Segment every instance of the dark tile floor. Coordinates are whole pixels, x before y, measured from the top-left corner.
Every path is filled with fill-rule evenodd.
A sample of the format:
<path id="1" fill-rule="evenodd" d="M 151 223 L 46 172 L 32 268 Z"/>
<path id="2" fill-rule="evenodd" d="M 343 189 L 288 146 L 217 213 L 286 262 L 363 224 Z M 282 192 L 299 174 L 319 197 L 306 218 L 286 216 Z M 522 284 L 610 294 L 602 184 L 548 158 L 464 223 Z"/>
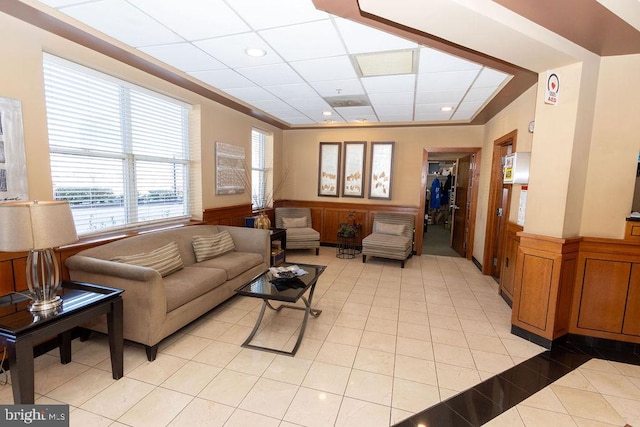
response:
<path id="1" fill-rule="evenodd" d="M 631 364 L 640 365 L 640 345 L 636 345 L 574 336 L 570 336 L 564 343 L 554 344 L 551 350 L 544 352 L 457 395 L 427 409 L 397 424 L 396 427 L 416 427 L 420 426 L 455 427 L 481 426 L 567 374 L 593 358 L 597 358 Z"/>

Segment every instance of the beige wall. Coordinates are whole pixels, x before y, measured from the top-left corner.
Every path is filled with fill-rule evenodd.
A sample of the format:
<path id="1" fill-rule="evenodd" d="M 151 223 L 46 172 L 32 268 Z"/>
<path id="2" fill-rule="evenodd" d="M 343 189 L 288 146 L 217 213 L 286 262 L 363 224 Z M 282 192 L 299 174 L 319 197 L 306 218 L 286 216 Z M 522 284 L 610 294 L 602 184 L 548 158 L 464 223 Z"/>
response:
<path id="1" fill-rule="evenodd" d="M 52 192 L 42 68 L 42 51 L 47 52 L 189 103 L 195 106 L 191 123 L 191 136 L 195 143 L 195 155 L 201 154 L 200 170 L 195 171 L 194 176 L 202 180 L 195 186 L 202 188 L 201 207 L 206 208 L 235 205 L 250 202 L 250 195 L 224 196 L 215 196 L 215 141 L 245 146 L 249 165 L 251 149 L 251 130 L 254 126 L 274 134 L 274 144 L 279 147 L 282 143 L 282 131 L 258 120 L 245 115 L 107 57 L 31 26 L 0 12 L 0 41 L 0 58 L 11 58 L 3 61 L 0 70 L 0 96 L 15 98 L 22 101 L 26 156 L 30 199 L 51 199 Z M 275 169 L 280 166 L 276 160 Z"/>
<path id="2" fill-rule="evenodd" d="M 631 213 L 635 185 L 638 154 L 640 150 L 640 133 L 636 127 L 640 108 L 640 85 L 638 74 L 640 67 L 640 55 L 602 57 L 600 69 L 592 138 L 580 235 L 611 238 L 623 238 L 625 228 L 625 218 Z"/>
<path id="3" fill-rule="evenodd" d="M 436 127 L 338 129 L 306 130 L 291 130 L 285 132 L 283 147 L 283 166 L 289 170 L 282 194 L 282 198 L 300 200 L 309 200 L 336 201 L 352 203 L 372 203 L 368 198 L 368 174 L 365 179 L 365 198 L 333 198 L 317 196 L 319 142 L 367 141 L 366 175 L 370 172 L 370 162 L 371 142 L 395 141 L 392 183 L 392 200 L 388 201 L 375 200 L 372 202 L 396 205 L 419 206 L 421 191 L 422 158 L 424 149 L 430 147 L 481 147 L 483 126 L 442 126 Z"/>
<path id="4" fill-rule="evenodd" d="M 516 150 L 520 152 L 530 152 L 532 147 L 533 134 L 528 131 L 529 123 L 534 119 L 536 92 L 536 84 L 494 117 L 485 125 L 482 150 L 481 165 L 481 175 L 479 181 L 479 188 L 473 256 L 482 263 L 484 255 L 484 247 L 488 212 L 487 214 L 493 150 L 494 142 L 512 131 L 517 129 L 517 137 Z M 521 185 L 515 184 L 512 187 L 512 194 L 509 221 L 516 222 Z"/>

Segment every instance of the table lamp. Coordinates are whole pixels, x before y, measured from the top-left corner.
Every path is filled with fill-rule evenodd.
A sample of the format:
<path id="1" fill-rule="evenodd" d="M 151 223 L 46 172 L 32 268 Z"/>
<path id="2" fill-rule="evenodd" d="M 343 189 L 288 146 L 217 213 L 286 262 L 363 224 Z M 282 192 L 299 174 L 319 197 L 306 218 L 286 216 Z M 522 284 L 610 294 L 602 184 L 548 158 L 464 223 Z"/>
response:
<path id="1" fill-rule="evenodd" d="M 26 268 L 26 278 L 29 291 L 28 295 L 32 300 L 29 310 L 33 312 L 39 312 L 53 310 L 61 305 L 61 298 L 56 294 L 60 284 L 60 272 L 53 248 L 66 244 L 72 243 L 78 240 L 74 222 L 69 203 L 65 201 L 34 201 L 32 202 L 14 202 L 0 203 L 0 251 L 10 252 L 29 251 Z"/>

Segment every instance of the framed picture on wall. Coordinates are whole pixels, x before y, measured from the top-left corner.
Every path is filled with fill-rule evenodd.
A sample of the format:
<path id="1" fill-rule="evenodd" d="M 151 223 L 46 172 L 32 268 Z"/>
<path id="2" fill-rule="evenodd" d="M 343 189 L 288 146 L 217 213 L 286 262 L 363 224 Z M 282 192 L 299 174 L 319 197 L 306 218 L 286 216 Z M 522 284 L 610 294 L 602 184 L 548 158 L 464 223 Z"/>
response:
<path id="1" fill-rule="evenodd" d="M 339 197 L 340 179 L 341 142 L 320 142 L 319 155 L 318 184 L 318 196 Z"/>
<path id="2" fill-rule="evenodd" d="M 391 200 L 392 180 L 392 171 L 394 152 L 394 142 L 372 142 L 371 147 L 371 169 L 369 177 L 369 199 L 380 199 Z"/>
<path id="3" fill-rule="evenodd" d="M 215 148 L 216 164 L 216 172 L 215 176 L 216 182 L 216 195 L 240 194 L 245 191 L 245 178 L 246 174 L 245 167 L 245 151 L 244 147 L 220 142 L 216 142 Z"/>
<path id="4" fill-rule="evenodd" d="M 366 157 L 366 142 L 344 142 L 344 157 L 342 197 L 355 197 L 364 198 L 364 193 L 365 159 Z"/>

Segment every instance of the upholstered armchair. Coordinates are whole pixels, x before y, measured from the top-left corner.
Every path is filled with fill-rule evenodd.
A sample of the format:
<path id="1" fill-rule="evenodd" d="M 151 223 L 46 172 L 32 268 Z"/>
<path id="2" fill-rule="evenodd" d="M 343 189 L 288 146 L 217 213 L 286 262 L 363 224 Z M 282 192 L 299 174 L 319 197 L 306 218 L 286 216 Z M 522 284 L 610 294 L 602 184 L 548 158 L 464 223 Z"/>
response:
<path id="1" fill-rule="evenodd" d="M 312 228 L 311 212 L 309 208 L 289 208 L 279 207 L 275 209 L 275 216 L 276 228 L 283 228 L 287 230 L 286 235 L 286 249 L 315 249 L 316 256 L 319 254 L 320 238 L 320 233 Z"/>
<path id="2" fill-rule="evenodd" d="M 401 261 L 401 268 L 404 268 L 405 261 L 412 256 L 413 250 L 415 219 L 413 215 L 397 213 L 386 213 L 380 212 L 375 214 L 372 233 L 362 240 L 362 245 L 363 263 L 366 263 L 367 256 L 373 256 L 383 258 L 393 259 Z"/>

